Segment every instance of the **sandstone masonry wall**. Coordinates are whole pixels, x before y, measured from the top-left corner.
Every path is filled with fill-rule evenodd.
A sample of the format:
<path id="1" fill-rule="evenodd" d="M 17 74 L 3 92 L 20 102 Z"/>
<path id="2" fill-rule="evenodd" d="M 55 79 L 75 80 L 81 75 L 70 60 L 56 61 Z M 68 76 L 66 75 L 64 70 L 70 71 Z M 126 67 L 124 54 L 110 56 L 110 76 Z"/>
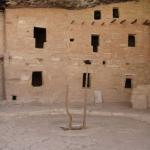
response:
<path id="1" fill-rule="evenodd" d="M 125 89 L 124 87 L 126 78 L 131 78 L 133 83 L 133 87 L 142 84 L 150 84 L 150 34 L 150 30 L 149 26 L 143 25 L 144 21 L 150 18 L 150 5 L 148 0 L 144 0 L 139 2 L 133 2 L 119 3 L 108 5 L 103 5 L 92 8 L 80 10 L 70 10 L 51 8 L 52 9 L 40 8 L 34 8 L 6 9 L 6 39 L 7 50 L 5 62 L 6 76 L 6 85 L 7 99 L 11 100 L 13 95 L 17 96 L 18 101 L 24 101 L 39 100 L 43 102 L 47 101 L 53 103 L 60 103 L 64 102 L 66 95 L 66 88 L 69 84 L 69 99 L 73 101 L 83 101 L 85 89 L 82 86 L 82 77 L 84 72 L 87 72 L 87 68 L 83 61 L 88 59 L 92 61 L 92 63 L 88 68 L 88 72 L 91 73 L 91 88 L 88 89 L 88 103 L 94 103 L 96 95 L 94 95 L 95 91 L 102 93 L 103 102 L 128 102 L 130 101 L 132 89 Z M 44 44 L 44 49 L 39 49 L 35 48 L 35 40 L 33 36 L 33 31 L 34 27 L 44 27 L 47 31 L 47 40 Z M 39 87 L 33 87 L 31 84 L 33 71 L 43 71 L 43 86 Z M 91 39 L 91 34 L 98 34 L 100 37 L 100 45 L 97 53 L 92 52 Z M 112 23 L 112 8 L 118 7 L 119 9 L 120 18 L 113 23 Z M 136 47 L 128 47 L 128 34 L 134 34 L 136 38 Z M 94 10 L 101 10 L 102 16 L 101 20 L 94 21 L 93 16 Z M 120 24 L 121 21 L 126 19 L 125 23 Z M 137 19 L 136 23 L 132 24 L 130 23 Z M 74 42 L 70 42 L 71 38 L 73 38 Z M 105 66 L 103 63 L 105 61 Z"/>

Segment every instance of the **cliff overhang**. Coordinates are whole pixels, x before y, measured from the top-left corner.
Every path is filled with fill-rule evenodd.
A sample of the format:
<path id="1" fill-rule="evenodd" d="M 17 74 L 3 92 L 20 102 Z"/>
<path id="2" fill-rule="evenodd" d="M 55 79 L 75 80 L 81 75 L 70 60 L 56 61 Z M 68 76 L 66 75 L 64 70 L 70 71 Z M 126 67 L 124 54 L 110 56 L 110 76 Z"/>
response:
<path id="1" fill-rule="evenodd" d="M 80 9 L 94 7 L 98 5 L 104 4 L 119 3 L 124 2 L 139 1 L 137 0 L 0 0 L 0 7 L 3 8 L 7 7 L 10 8 L 19 8 L 26 7 L 41 8 L 50 8 L 55 7 L 59 8 L 72 9 Z"/>

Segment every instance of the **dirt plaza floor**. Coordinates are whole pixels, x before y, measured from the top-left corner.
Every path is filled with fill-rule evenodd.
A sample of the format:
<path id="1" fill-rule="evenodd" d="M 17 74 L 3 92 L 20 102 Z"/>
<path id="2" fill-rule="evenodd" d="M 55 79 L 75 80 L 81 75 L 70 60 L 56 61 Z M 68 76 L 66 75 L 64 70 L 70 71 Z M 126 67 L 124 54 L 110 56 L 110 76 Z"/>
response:
<path id="1" fill-rule="evenodd" d="M 145 121 L 140 120 L 137 116 L 141 118 L 145 116 L 149 116 L 149 112 L 140 112 L 132 111 L 125 109 L 127 107 L 117 107 L 119 111 L 114 112 L 114 106 L 110 106 L 100 107 L 102 111 L 98 110 L 92 114 L 88 113 L 87 120 L 87 129 L 82 130 L 78 131 L 65 131 L 60 128 L 68 126 L 68 118 L 65 114 L 57 113 L 51 113 L 45 110 L 48 106 L 44 106 L 36 105 L 32 104 L 32 106 L 27 104 L 23 106 L 21 105 L 0 105 L 1 110 L 0 113 L 1 114 L 0 121 L 0 150 L 150 150 L 150 123 Z M 79 119 L 75 119 L 74 124 L 79 124 L 81 120 L 81 115 L 78 114 L 74 116 Z M 128 114 L 128 116 L 124 116 L 120 114 Z M 91 109 L 87 109 L 91 111 L 95 108 L 91 108 Z M 26 112 L 22 109 L 29 110 Z M 109 114 L 108 107 L 110 111 L 110 116 Z M 35 111 L 33 114 L 33 110 Z"/>

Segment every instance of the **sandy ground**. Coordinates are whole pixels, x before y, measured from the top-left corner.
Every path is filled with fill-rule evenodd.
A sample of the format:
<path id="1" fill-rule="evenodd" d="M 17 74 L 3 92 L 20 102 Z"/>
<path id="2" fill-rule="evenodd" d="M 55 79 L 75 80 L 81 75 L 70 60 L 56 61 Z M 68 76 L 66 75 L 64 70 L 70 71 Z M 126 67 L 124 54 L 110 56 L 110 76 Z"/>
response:
<path id="1" fill-rule="evenodd" d="M 150 124 L 132 119 L 120 117 L 93 116 L 89 116 L 87 121 L 88 127 L 86 130 L 76 131 L 64 131 L 59 127 L 63 127 L 67 125 L 67 117 L 64 115 L 39 115 L 35 116 L 28 116 L 4 118 L 2 116 L 0 119 L 0 150 L 150 150 Z"/>

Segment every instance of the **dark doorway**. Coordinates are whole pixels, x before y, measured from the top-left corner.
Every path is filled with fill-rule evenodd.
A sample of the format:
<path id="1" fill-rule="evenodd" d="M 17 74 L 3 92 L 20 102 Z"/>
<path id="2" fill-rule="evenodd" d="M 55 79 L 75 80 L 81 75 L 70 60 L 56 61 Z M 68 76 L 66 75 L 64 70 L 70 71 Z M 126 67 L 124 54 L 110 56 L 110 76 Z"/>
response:
<path id="1" fill-rule="evenodd" d="M 32 86 L 37 87 L 42 86 L 43 85 L 42 72 L 38 71 L 37 72 L 33 72 L 32 75 Z"/>
<path id="2" fill-rule="evenodd" d="M 93 52 L 98 52 L 99 40 L 99 35 L 92 35 L 91 38 L 91 44 L 93 47 Z"/>
<path id="3" fill-rule="evenodd" d="M 128 47 L 135 47 L 135 35 L 130 35 L 132 34 L 128 35 Z"/>
<path id="4" fill-rule="evenodd" d="M 35 43 L 35 47 L 38 48 L 43 48 L 44 46 L 44 42 L 46 42 L 46 28 L 44 28 L 34 27 L 34 33 Z"/>
<path id="5" fill-rule="evenodd" d="M 132 88 L 132 79 L 128 78 L 126 78 L 125 84 L 125 88 Z"/>

